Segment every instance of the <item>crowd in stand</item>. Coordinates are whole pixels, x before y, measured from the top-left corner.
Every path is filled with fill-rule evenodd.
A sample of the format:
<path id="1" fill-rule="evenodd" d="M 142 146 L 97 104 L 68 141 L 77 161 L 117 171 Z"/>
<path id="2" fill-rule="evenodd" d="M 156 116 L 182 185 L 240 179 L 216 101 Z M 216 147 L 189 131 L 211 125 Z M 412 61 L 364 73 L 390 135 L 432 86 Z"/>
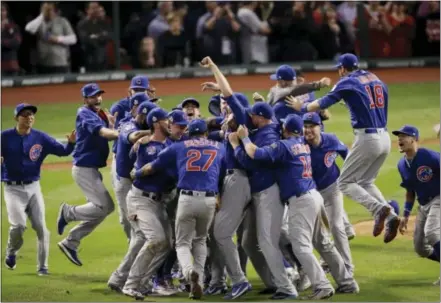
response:
<path id="1" fill-rule="evenodd" d="M 100 71 L 115 68 L 115 56 L 120 56 L 122 69 L 185 66 L 191 65 L 208 55 L 221 65 L 246 63 L 288 62 L 318 60 L 331 60 L 341 53 L 352 52 L 359 54 L 362 47 L 360 30 L 363 26 L 358 17 L 358 3 L 353 1 L 234 2 L 222 1 L 194 2 L 149 2 L 139 2 L 140 7 L 131 11 L 125 25 L 121 22 L 119 52 L 114 53 L 115 37 L 113 21 L 106 12 L 105 5 L 98 2 L 81 3 L 47 2 L 41 4 L 40 13 L 34 11 L 32 17 L 23 24 L 16 24 L 12 18 L 21 12 L 10 12 L 7 4 L 3 1 L 1 6 L 2 38 L 2 75 L 42 73 L 55 73 Z M 439 56 L 440 38 L 440 18 L 439 1 L 416 2 L 362 2 L 367 24 L 366 36 L 369 40 L 369 52 L 372 57 L 388 58 L 416 56 Z M 77 14 L 72 17 L 72 10 Z"/>

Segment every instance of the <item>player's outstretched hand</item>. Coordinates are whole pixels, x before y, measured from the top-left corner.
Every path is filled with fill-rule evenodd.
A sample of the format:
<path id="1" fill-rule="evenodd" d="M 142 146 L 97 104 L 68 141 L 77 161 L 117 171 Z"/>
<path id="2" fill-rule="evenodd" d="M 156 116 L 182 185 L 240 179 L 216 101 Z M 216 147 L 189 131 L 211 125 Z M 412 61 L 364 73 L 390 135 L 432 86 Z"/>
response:
<path id="1" fill-rule="evenodd" d="M 221 91 L 218 84 L 213 82 L 205 82 L 201 84 L 202 88 L 202 91 L 210 91 L 215 92 L 217 93 Z"/>
<path id="2" fill-rule="evenodd" d="M 321 79 L 320 78 L 319 84 L 320 82 L 320 86 L 321 88 L 325 87 L 329 87 L 331 85 L 332 81 L 330 78 L 326 77 L 325 77 Z"/>
<path id="3" fill-rule="evenodd" d="M 237 133 L 240 139 L 244 139 L 244 138 L 248 137 L 249 133 L 247 128 L 245 127 L 247 126 L 241 125 L 238 128 Z"/>
<path id="4" fill-rule="evenodd" d="M 208 56 L 206 57 L 204 57 L 199 64 L 201 67 L 205 68 L 209 68 L 214 65 L 214 63 L 210 57 Z"/>
<path id="5" fill-rule="evenodd" d="M 76 142 L 76 130 L 74 129 L 71 133 L 66 135 L 66 136 L 68 143 L 73 144 Z"/>
<path id="6" fill-rule="evenodd" d="M 301 111 L 301 109 L 303 105 L 303 101 L 299 100 L 299 99 L 292 96 L 287 96 L 285 99 L 286 105 L 291 108 L 297 111 Z"/>
<path id="7" fill-rule="evenodd" d="M 256 92 L 254 92 L 252 96 L 252 97 L 255 103 L 256 102 L 261 102 L 265 101 L 265 98 L 263 96 Z"/>
<path id="8" fill-rule="evenodd" d="M 400 220 L 399 230 L 401 234 L 405 234 L 405 233 L 407 230 L 408 219 L 410 218 L 407 217 L 403 217 L 401 221 Z"/>

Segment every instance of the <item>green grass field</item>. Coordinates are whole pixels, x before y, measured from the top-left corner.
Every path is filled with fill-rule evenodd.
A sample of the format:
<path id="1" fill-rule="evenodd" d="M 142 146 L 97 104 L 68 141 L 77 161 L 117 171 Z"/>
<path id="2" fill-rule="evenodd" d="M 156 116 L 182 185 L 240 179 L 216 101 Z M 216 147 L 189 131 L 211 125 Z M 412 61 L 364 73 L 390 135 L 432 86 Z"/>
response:
<path id="1" fill-rule="evenodd" d="M 72 179 L 70 170 L 63 167 L 58 168 L 54 167 L 49 170 L 43 170 L 41 183 L 45 197 L 47 225 L 51 233 L 50 268 L 51 276 L 39 278 L 36 274 L 36 237 L 30 226 L 25 235 L 25 242 L 17 260 L 17 267 L 15 271 L 3 270 L 1 300 L 6 301 L 50 301 L 55 302 L 70 301 L 74 302 L 91 301 L 124 301 L 132 299 L 113 293 L 107 289 L 106 282 L 111 273 L 115 269 L 126 252 L 127 244 L 116 212 L 110 216 L 88 237 L 83 240 L 79 253 L 84 267 L 77 267 L 70 263 L 61 253 L 55 244 L 63 238 L 56 233 L 56 218 L 60 202 L 65 201 L 71 204 L 84 204 L 84 197 Z M 440 289 L 431 284 L 438 278 L 440 271 L 439 264 L 417 257 L 410 238 L 399 236 L 390 244 L 384 244 L 381 236 L 377 238 L 358 235 L 351 243 L 352 252 L 355 265 L 355 275 L 361 289 L 359 295 L 335 295 L 331 301 L 406 301 L 425 302 L 440 301 Z M 432 128 L 434 124 L 439 122 L 440 83 L 423 83 L 411 85 L 390 85 L 389 129 L 395 129 L 406 123 L 413 124 L 419 128 L 424 146 L 439 151 L 439 143 Z M 76 109 L 80 104 L 59 104 L 40 105 L 35 127 L 45 131 L 55 137 L 60 138 L 74 128 Z M 381 171 L 377 184 L 387 198 L 396 198 L 403 205 L 404 193 L 399 186 L 399 177 L 396 167 L 400 155 L 397 151 L 395 143 L 393 149 Z M 326 131 L 336 133 L 344 143 L 350 144 L 353 137 L 346 108 L 336 104 L 331 110 L 332 118 L 326 125 Z M 367 211 L 352 201 L 345 199 L 345 207 L 353 223 L 372 219 Z M 257 291 L 263 287 L 250 266 L 248 271 L 254 291 L 242 298 L 247 301 L 260 301 L 268 299 L 263 296 L 258 296 Z M 2 199 L 2 259 L 7 241 L 8 229 L 7 215 Z M 13 107 L 2 107 L 2 129 L 12 127 L 14 123 L 12 117 Z M 182 100 L 185 96 L 164 96 L 162 106 L 169 109 Z M 170 298 L 147 298 L 154 301 L 184 301 L 188 299 L 185 294 Z M 193 95 L 203 102 L 203 113 L 205 114 L 209 95 Z M 45 162 L 70 162 L 70 158 L 49 157 Z M 112 193 L 109 173 L 107 167 L 103 172 L 107 187 Z M 221 297 L 204 297 L 205 301 L 220 301 Z M 113 100 L 105 101 L 105 105 L 109 108 Z"/>

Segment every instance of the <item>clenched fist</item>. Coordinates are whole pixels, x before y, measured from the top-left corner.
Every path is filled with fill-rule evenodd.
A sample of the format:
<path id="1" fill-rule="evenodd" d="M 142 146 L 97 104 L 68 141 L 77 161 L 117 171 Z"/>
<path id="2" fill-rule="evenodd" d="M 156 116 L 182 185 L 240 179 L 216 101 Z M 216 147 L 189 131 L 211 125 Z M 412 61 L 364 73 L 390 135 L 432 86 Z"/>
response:
<path id="1" fill-rule="evenodd" d="M 200 66 L 205 68 L 209 68 L 214 65 L 214 63 L 210 57 L 208 56 L 206 57 L 205 57 L 201 60 L 200 65 Z"/>

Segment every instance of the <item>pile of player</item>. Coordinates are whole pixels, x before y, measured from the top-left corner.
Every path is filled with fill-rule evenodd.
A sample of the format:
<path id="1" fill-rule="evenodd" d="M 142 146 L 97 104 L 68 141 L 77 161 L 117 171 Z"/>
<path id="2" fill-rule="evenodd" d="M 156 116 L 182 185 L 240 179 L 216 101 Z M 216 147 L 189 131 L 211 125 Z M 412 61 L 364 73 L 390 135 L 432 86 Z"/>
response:
<path id="1" fill-rule="evenodd" d="M 311 92 L 331 84 L 328 78 L 312 83 L 297 83 L 298 76 L 290 66 L 282 65 L 271 78 L 277 81 L 266 101 L 257 93 L 252 96 L 255 102 L 251 107 L 245 95 L 233 91 L 228 81 L 210 58 L 204 58 L 200 65 L 211 70 L 217 82 L 202 83 L 202 89 L 216 92 L 208 105 L 213 117 L 201 120 L 198 100 L 189 97 L 169 113 L 161 108 L 147 77 L 137 76 L 132 79 L 128 97 L 115 104 L 108 113 L 100 109 L 103 91 L 95 84 L 87 84 L 82 90 L 85 105 L 77 112 L 73 176 L 89 202 L 78 207 L 62 203 L 57 221 L 60 236 L 70 222 L 81 221 L 58 246 L 72 263 L 82 266 L 77 250 L 79 243 L 115 209 L 112 198 L 103 184 L 99 168 L 104 167 L 109 153 L 108 141 L 113 139 L 112 181 L 119 208 L 120 220 L 129 241 L 128 251 L 108 282 L 109 288 L 138 299 L 152 294 L 171 295 L 178 291 L 171 282 L 175 264 L 178 264 L 181 279 L 193 299 L 200 299 L 204 295 L 225 294 L 224 299 L 237 299 L 252 289 L 246 274 L 246 258 L 249 259 L 266 288 L 259 293 L 271 295 L 271 299 L 296 299 L 300 292 L 312 286 L 311 300 L 326 299 L 337 293 L 359 293 L 359 287 L 353 276 L 354 269 L 348 240 L 355 236 L 343 207 L 343 194 L 364 205 L 375 218 L 373 235 L 378 237 L 384 231 L 384 242 L 388 243 L 395 238 L 399 229 L 404 232 L 416 195 L 421 206 L 417 239 L 422 243 L 417 253 L 439 263 L 439 196 L 439 154 L 417 146 L 418 130 L 408 125 L 393 133 L 398 136 L 400 149 L 412 162 L 400 160 L 399 168 L 407 193 L 403 220 L 398 217 L 397 203 L 388 203 L 373 183 L 390 150 L 390 138 L 386 129 L 388 96 L 386 85 L 372 73 L 358 69 L 358 60 L 354 55 L 346 54 L 340 57 L 337 66 L 341 79 L 324 98 L 315 101 Z M 334 135 L 325 133 L 322 121 L 330 117 L 327 108 L 343 99 L 350 111 L 355 138 L 351 151 Z M 337 285 L 335 289 L 327 278 L 324 268 L 313 254 L 313 249 L 317 250 Z M 10 268 L 15 267 L 15 252 L 8 246 L 6 265 Z M 341 174 L 335 161 L 338 154 L 345 159 Z M 230 291 L 226 283 L 227 274 L 232 283 Z M 237 233 L 237 247 L 232 240 Z M 207 261 L 207 245 L 211 254 Z"/>

